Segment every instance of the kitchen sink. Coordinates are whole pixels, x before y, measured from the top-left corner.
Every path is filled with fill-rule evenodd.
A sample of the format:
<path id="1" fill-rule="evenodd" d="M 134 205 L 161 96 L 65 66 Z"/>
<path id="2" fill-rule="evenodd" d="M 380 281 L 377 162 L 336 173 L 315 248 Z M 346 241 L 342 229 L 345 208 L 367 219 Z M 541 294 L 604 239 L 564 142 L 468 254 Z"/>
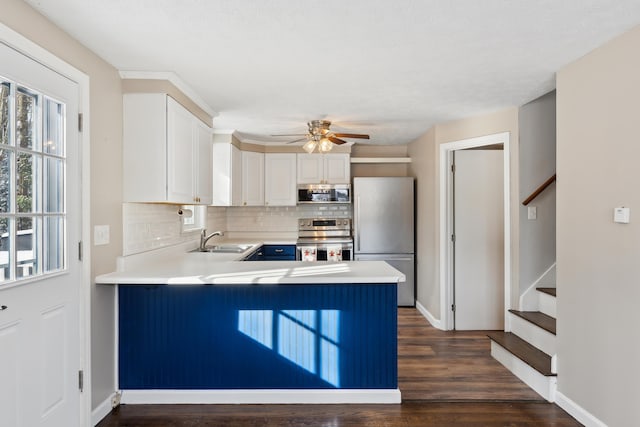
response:
<path id="1" fill-rule="evenodd" d="M 218 245 L 214 245 L 208 246 L 202 250 L 198 247 L 190 252 L 199 252 L 222 253 L 240 253 L 244 252 L 253 246 L 249 244 L 220 244 Z"/>

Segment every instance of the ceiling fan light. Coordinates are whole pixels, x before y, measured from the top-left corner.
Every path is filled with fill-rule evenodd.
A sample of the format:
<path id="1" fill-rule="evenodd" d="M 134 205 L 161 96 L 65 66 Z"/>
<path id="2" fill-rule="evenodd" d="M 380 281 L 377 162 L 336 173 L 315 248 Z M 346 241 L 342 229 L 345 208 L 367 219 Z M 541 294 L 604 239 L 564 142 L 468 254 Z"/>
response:
<path id="1" fill-rule="evenodd" d="M 310 154 L 315 150 L 316 146 L 317 145 L 315 141 L 310 139 L 304 144 L 302 148 L 308 153 Z"/>
<path id="2" fill-rule="evenodd" d="M 333 144 L 329 139 L 325 138 L 322 138 L 319 145 L 319 150 L 322 152 L 327 152 L 332 150 Z"/>

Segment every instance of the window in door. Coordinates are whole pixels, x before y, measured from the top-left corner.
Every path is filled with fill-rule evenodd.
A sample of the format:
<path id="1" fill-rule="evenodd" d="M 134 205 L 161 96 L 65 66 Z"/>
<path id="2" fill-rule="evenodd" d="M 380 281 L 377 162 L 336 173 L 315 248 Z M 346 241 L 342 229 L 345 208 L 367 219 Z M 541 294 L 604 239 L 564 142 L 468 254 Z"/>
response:
<path id="1" fill-rule="evenodd" d="M 65 206 L 65 105 L 38 92 L 22 86 L 0 76 L 0 286 L 27 278 L 65 270 L 65 227 L 66 223 Z"/>

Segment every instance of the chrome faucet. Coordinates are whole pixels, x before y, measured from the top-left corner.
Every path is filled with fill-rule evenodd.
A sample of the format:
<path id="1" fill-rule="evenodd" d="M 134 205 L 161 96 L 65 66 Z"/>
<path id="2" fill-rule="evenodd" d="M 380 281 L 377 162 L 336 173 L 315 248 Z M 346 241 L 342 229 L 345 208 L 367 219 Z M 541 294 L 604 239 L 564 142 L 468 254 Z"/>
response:
<path id="1" fill-rule="evenodd" d="M 206 229 L 203 229 L 200 236 L 200 243 L 199 250 L 202 251 L 206 251 L 206 244 L 212 237 L 217 236 L 224 236 L 224 233 L 221 231 L 215 231 L 208 235 L 206 235 Z"/>

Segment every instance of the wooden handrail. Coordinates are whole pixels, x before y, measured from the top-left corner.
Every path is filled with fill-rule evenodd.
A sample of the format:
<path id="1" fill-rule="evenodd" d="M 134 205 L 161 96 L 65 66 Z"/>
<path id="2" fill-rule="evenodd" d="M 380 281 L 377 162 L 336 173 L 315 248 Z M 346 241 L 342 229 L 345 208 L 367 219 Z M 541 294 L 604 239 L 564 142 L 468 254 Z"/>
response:
<path id="1" fill-rule="evenodd" d="M 556 174 L 552 176 L 535 190 L 530 196 L 523 201 L 523 205 L 526 206 L 532 201 L 550 185 L 556 180 Z"/>

